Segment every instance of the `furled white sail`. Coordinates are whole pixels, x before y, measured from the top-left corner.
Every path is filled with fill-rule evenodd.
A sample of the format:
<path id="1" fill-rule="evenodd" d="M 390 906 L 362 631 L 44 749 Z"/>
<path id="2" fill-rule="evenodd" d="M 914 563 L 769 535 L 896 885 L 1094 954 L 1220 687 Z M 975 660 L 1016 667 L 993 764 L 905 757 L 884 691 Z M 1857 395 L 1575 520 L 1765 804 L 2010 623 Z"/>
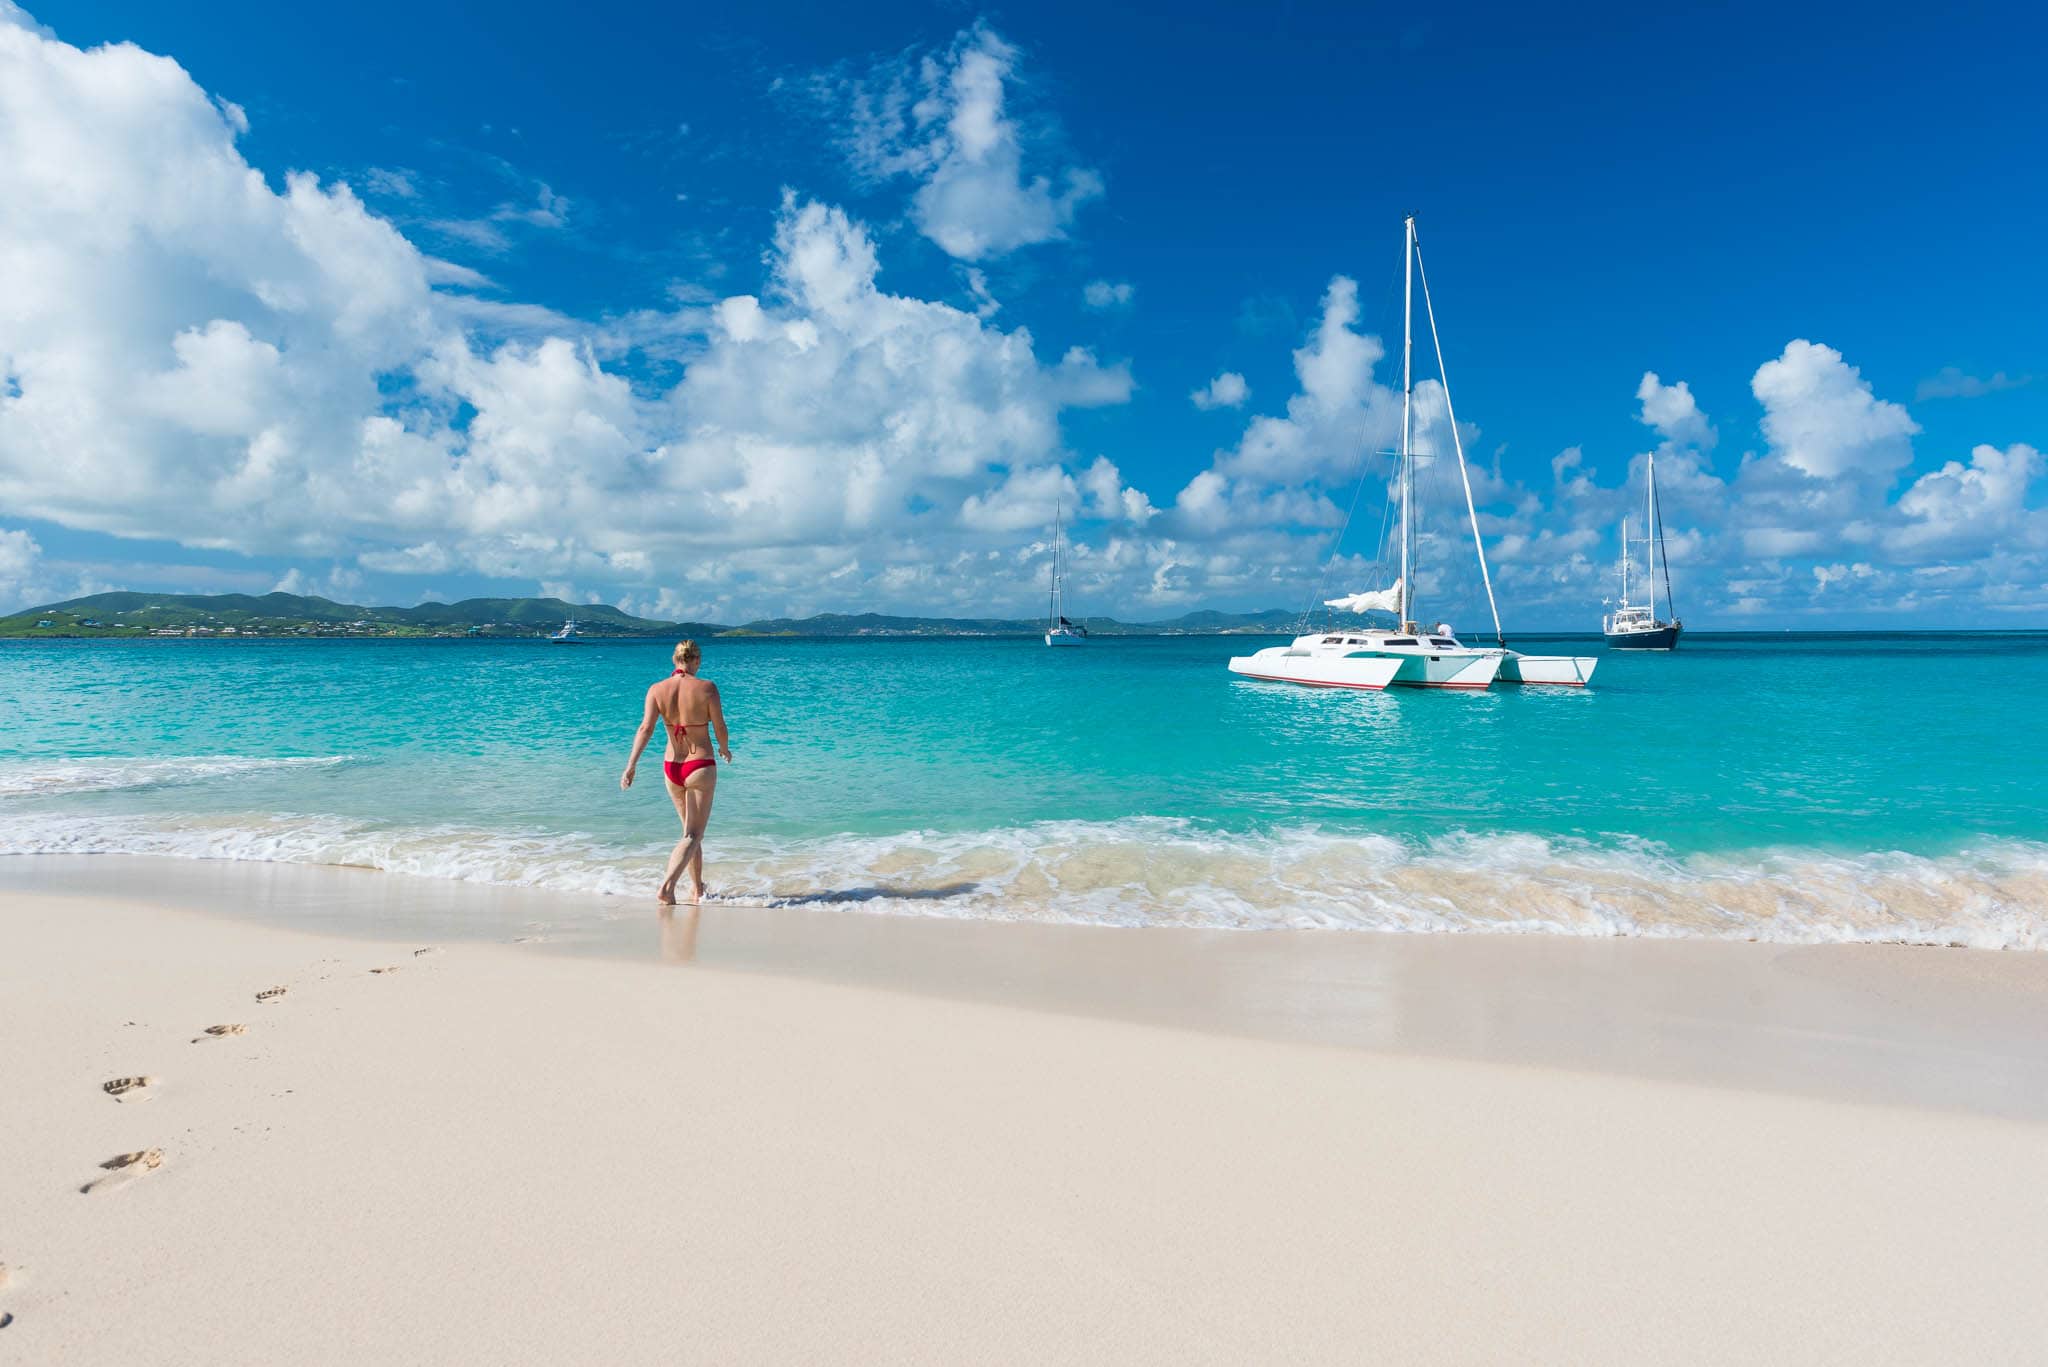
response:
<path id="1" fill-rule="evenodd" d="M 1358 593 L 1337 599 L 1325 600 L 1325 605 L 1339 610 L 1360 613 L 1375 611 L 1399 612 L 1402 582 L 1398 579 L 1393 586 L 1383 590 Z"/>

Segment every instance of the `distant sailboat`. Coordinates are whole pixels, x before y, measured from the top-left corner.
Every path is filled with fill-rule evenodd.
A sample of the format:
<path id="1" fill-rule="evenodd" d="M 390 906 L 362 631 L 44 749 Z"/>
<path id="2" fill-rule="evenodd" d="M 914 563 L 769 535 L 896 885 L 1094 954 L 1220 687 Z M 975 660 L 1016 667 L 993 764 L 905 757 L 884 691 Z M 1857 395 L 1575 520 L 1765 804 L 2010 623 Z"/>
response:
<path id="1" fill-rule="evenodd" d="M 1070 621 L 1063 614 L 1063 514 L 1061 519 L 1056 521 L 1051 580 L 1049 621 L 1044 643 L 1049 647 L 1076 647 L 1085 644 L 1088 636 L 1085 627 Z"/>
<path id="2" fill-rule="evenodd" d="M 1645 533 L 1640 542 L 1645 547 L 1645 567 L 1640 581 L 1645 602 L 1631 603 L 1631 542 L 1628 518 L 1624 516 L 1621 533 L 1620 598 L 1614 612 L 1604 616 L 1602 627 L 1609 648 L 1617 649 L 1669 651 L 1676 648 L 1683 627 L 1675 612 L 1655 485 L 1654 454 L 1645 458 L 1647 483 Z M 1660 562 L 1663 566 L 1667 621 L 1655 615 L 1656 571 Z"/>

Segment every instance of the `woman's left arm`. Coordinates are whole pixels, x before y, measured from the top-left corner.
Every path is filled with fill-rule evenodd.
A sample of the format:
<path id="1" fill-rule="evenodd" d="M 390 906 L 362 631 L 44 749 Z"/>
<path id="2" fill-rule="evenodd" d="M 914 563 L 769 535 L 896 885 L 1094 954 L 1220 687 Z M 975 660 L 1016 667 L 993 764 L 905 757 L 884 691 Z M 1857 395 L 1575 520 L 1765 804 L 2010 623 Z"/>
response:
<path id="1" fill-rule="evenodd" d="M 650 687 L 645 699 L 642 720 L 636 732 L 628 763 L 619 781 L 622 790 L 630 788 L 634 780 L 637 765 L 654 732 L 659 720 L 659 711 L 655 698 L 655 687 Z"/>

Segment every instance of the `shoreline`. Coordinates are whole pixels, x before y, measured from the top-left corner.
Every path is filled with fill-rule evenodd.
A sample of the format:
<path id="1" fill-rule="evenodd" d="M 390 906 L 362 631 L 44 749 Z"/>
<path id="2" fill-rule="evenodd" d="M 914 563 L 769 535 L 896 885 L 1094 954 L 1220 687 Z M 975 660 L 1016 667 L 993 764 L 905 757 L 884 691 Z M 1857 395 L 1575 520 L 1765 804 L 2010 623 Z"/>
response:
<path id="1" fill-rule="evenodd" d="M 1854 1103 L 1608 1072 L 1282 1040 L 744 969 L 729 927 L 701 926 L 694 961 L 448 939 L 358 938 L 258 922 L 291 910 L 256 902 L 282 886 L 245 879 L 232 917 L 92 893 L 36 895 L 0 884 L 0 1025 L 12 1040 L 0 1143 L 1 1348 L 64 1363 L 716 1361 L 747 1362 L 1412 1362 L 2023 1361 L 2048 1334 L 2037 1274 L 2048 1261 L 2048 1193 L 2027 1178 L 2048 1156 L 2048 1125 L 1920 1106 Z M 1894 1017 L 1949 999 L 1926 969 L 1879 983 Z M 1212 969 L 1211 1011 L 1258 994 L 1235 959 Z M 375 879 L 326 870 L 327 912 L 369 896 Z M 1040 939 L 1075 972 L 1075 938 L 1000 926 L 1007 945 Z M 1453 937 L 1467 976 L 1493 980 L 1492 946 Z M 1827 975 L 1796 977 L 1836 1001 Z M 117 1098 L 102 1083 L 150 1078 Z M 109 1172 L 113 1155 L 153 1157 Z"/>
<path id="2" fill-rule="evenodd" d="M 1787 945 L 1745 941 L 1352 930 L 1216 930 L 911 917 L 831 908 L 713 905 L 664 925 L 650 901 L 541 891 L 344 867 L 103 855 L 0 857 L 0 893 L 153 903 L 261 925 L 366 940 L 402 936 L 508 945 L 540 954 L 640 963 L 688 960 L 707 968 L 1269 1041 L 1618 1075 L 1845 1101 L 1938 1108 L 2048 1121 L 2048 953 L 1874 944 Z"/>

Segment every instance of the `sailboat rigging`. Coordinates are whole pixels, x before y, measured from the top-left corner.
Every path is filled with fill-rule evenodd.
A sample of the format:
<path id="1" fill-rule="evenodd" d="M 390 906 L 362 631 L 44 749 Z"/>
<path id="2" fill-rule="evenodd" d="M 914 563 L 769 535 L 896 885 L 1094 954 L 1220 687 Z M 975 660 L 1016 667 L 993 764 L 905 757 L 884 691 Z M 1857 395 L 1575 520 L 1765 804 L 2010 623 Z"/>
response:
<path id="1" fill-rule="evenodd" d="M 1628 518 L 1624 516 L 1621 533 L 1620 596 L 1615 611 L 1603 617 L 1602 630 L 1609 648 L 1666 651 L 1675 649 L 1683 629 L 1672 601 L 1671 583 L 1664 543 L 1664 531 L 1656 492 L 1654 454 L 1646 456 L 1645 532 L 1639 543 L 1644 547 L 1643 602 L 1631 602 L 1631 544 Z M 1667 620 L 1655 615 L 1656 573 L 1662 562 Z"/>
<path id="2" fill-rule="evenodd" d="M 1083 645 L 1087 639 L 1087 632 L 1084 626 L 1069 620 L 1063 613 L 1063 509 L 1056 520 L 1051 577 L 1048 629 L 1045 635 L 1045 644 L 1049 647 L 1073 647 Z"/>
<path id="3" fill-rule="evenodd" d="M 1346 626 L 1300 636 L 1288 646 L 1268 648 L 1230 661 L 1229 669 L 1242 676 L 1324 687 L 1381 688 L 1387 685 L 1482 691 L 1495 681 L 1583 686 L 1598 662 L 1591 658 L 1526 655 L 1506 647 L 1476 516 L 1476 505 L 1450 392 L 1439 331 L 1412 215 L 1404 219 L 1403 392 L 1401 444 L 1397 464 L 1399 572 L 1393 586 L 1326 599 L 1322 605 L 1342 613 L 1392 613 L 1396 626 L 1388 628 Z M 1498 644 L 1488 647 L 1463 644 L 1445 621 L 1429 624 L 1417 620 L 1415 602 L 1417 556 L 1414 440 L 1413 301 L 1419 279 L 1475 549 Z"/>

